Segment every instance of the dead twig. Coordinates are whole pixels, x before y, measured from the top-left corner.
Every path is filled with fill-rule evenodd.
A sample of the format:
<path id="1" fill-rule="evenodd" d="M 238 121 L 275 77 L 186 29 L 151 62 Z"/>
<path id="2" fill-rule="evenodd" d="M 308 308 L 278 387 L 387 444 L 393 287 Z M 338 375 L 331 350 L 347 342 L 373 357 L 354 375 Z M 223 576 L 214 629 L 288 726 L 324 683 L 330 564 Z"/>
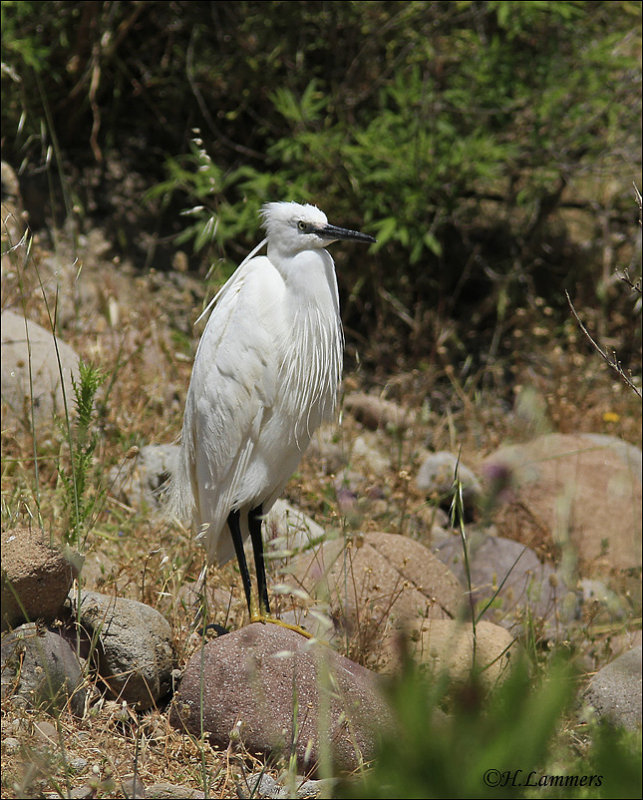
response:
<path id="1" fill-rule="evenodd" d="M 633 382 L 624 370 L 621 364 L 618 360 L 615 351 L 611 358 L 599 345 L 592 337 L 584 325 L 577 313 L 573 305 L 568 292 L 565 289 L 565 294 L 570 308 L 581 330 L 594 348 L 604 360 L 610 368 L 616 372 L 619 376 L 636 394 L 639 398 L 643 399 L 641 391 Z"/>
<path id="2" fill-rule="evenodd" d="M 622 273 L 619 274 L 617 273 L 618 278 L 622 281 L 631 289 L 636 293 L 640 295 L 642 294 L 641 279 L 634 279 L 630 277 L 628 269 L 624 269 Z"/>

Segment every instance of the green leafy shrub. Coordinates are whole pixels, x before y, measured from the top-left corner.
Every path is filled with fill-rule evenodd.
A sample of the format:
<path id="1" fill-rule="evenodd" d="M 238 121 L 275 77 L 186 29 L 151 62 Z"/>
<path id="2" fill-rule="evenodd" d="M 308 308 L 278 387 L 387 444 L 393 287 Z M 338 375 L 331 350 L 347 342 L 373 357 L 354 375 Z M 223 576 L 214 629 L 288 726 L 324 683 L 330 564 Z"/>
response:
<path id="1" fill-rule="evenodd" d="M 591 726 L 584 734 L 585 743 L 580 749 L 567 729 L 576 684 L 567 659 L 554 660 L 544 675 L 531 677 L 526 662 L 520 660 L 505 683 L 486 699 L 476 682 L 462 686 L 452 695 L 446 716 L 440 709 L 446 698 L 444 684 L 429 682 L 422 672 L 409 666 L 405 674 L 392 682 L 389 688 L 391 705 L 395 710 L 395 730 L 384 737 L 373 765 L 362 777 L 345 782 L 338 795 L 347 798 L 592 797 L 639 797 L 641 789 L 640 763 L 641 737 L 603 724 Z"/>
<path id="2" fill-rule="evenodd" d="M 64 204 L 106 221 L 113 241 L 142 265 L 168 266 L 176 244 L 195 243 L 193 262 L 204 268 L 223 257 L 223 278 L 258 240 L 258 207 L 268 199 L 314 201 L 339 223 L 369 229 L 379 240 L 369 255 L 337 251 L 347 326 L 363 333 L 391 330 L 416 355 L 423 353 L 433 317 L 461 320 L 465 329 L 451 345 L 470 352 L 496 351 L 516 322 L 512 313 L 542 297 L 563 317 L 568 315 L 563 288 L 580 302 L 599 302 L 606 312 L 620 301 L 605 272 L 605 249 L 585 247 L 600 222 L 613 242 L 632 239 L 631 184 L 640 171 L 640 28 L 640 4 L 633 2 L 374 2 L 93 3 L 2 3 L 6 69 L 3 75 L 4 158 L 30 165 L 35 181 L 49 143 L 56 140 L 60 175 L 75 187 L 75 200 Z M 203 144 L 192 147 L 196 128 Z"/>
<path id="3" fill-rule="evenodd" d="M 84 545 L 87 532 L 87 523 L 97 504 L 104 494 L 104 489 L 100 489 L 100 481 L 95 482 L 88 480 L 92 477 L 94 453 L 100 437 L 94 428 L 95 418 L 95 396 L 104 379 L 99 370 L 91 364 L 81 361 L 79 365 L 79 377 L 78 382 L 72 377 L 76 415 L 72 425 L 67 419 L 70 453 L 70 465 L 68 470 L 60 468 L 58 474 L 64 489 L 65 504 L 69 519 L 65 537 L 66 542 L 78 547 Z"/>

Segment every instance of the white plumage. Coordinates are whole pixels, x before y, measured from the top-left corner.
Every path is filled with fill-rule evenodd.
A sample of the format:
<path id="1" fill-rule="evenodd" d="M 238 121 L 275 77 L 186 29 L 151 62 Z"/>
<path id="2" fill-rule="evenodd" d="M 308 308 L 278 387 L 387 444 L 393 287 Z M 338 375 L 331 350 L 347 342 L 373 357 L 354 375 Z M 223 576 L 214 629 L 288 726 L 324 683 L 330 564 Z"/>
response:
<path id="1" fill-rule="evenodd" d="M 329 225 L 325 214 L 314 206 L 291 203 L 269 203 L 262 208 L 263 224 L 267 232 L 267 255 L 249 258 L 239 267 L 218 294 L 197 350 L 186 402 L 179 460 L 173 484 L 173 507 L 178 516 L 193 519 L 210 562 L 224 563 L 237 552 L 230 512 L 238 512 L 242 541 L 250 534 L 248 518 L 256 508 L 264 515 L 282 492 L 319 424 L 333 417 L 342 367 L 343 340 L 334 263 L 324 246 L 339 238 L 373 242 L 373 237 Z"/>

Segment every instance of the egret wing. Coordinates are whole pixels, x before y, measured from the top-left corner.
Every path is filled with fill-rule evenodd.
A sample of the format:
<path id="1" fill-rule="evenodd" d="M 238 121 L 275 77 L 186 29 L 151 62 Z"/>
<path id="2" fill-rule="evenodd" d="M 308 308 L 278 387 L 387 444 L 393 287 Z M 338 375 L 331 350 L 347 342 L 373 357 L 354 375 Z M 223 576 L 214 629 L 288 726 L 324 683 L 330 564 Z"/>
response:
<path id="1" fill-rule="evenodd" d="M 175 506 L 186 515 L 191 513 L 201 530 L 209 560 L 229 558 L 233 553 L 227 542 L 220 539 L 229 511 L 244 504 L 254 488 L 244 483 L 265 416 L 270 414 L 276 398 L 279 369 L 279 341 L 284 337 L 279 327 L 280 315 L 275 313 L 283 292 L 283 280 L 266 257 L 256 257 L 238 269 L 222 290 L 212 311 L 197 350 L 185 410 L 181 452 L 175 485 Z"/>

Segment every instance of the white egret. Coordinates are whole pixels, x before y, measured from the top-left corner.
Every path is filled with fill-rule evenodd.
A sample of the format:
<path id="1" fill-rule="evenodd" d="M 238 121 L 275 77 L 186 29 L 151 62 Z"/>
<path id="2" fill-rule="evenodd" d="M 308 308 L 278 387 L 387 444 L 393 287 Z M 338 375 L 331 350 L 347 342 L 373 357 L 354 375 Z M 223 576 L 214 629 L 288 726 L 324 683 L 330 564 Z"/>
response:
<path id="1" fill-rule="evenodd" d="M 178 515 L 193 519 L 209 562 L 225 563 L 236 553 L 251 620 L 261 619 L 270 612 L 266 581 L 261 526 L 263 517 L 278 498 L 298 464 L 312 436 L 321 423 L 333 418 L 342 367 L 343 339 L 334 262 L 325 247 L 338 239 L 374 243 L 370 235 L 330 225 L 325 214 L 314 206 L 287 202 L 266 203 L 261 211 L 267 237 L 238 268 L 205 311 L 213 307 L 196 354 L 185 407 L 180 453 L 172 491 L 173 508 Z M 251 585 L 242 542 L 251 536 L 259 597 L 258 614 L 252 601 Z M 267 241 L 267 256 L 254 255 Z"/>

